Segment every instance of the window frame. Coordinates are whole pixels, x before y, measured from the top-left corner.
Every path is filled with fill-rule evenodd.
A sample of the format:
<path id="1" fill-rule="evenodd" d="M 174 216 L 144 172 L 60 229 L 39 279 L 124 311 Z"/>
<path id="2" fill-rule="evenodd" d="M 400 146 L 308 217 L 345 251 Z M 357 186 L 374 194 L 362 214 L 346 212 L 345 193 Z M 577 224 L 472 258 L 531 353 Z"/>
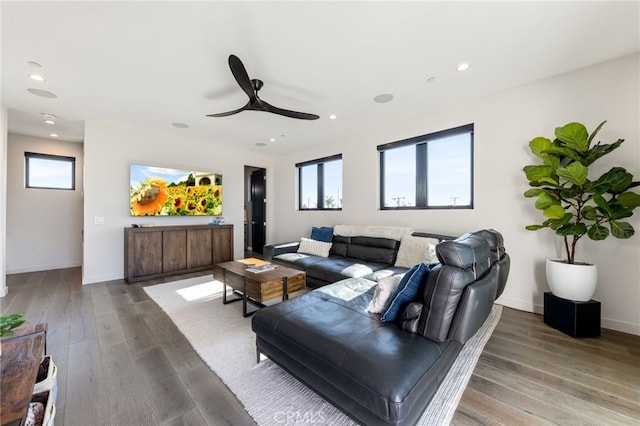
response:
<path id="1" fill-rule="evenodd" d="M 474 124 L 470 123 L 456 127 L 402 140 L 379 145 L 377 147 L 379 154 L 379 169 L 380 173 L 379 190 L 379 206 L 380 210 L 470 210 L 474 209 Z M 469 154 L 470 158 L 470 180 L 469 184 L 470 192 L 470 197 L 469 204 L 461 205 L 449 205 L 429 206 L 428 181 L 428 155 L 427 144 L 432 141 L 463 134 L 469 134 L 470 140 Z M 398 148 L 408 146 L 416 146 L 416 193 L 415 206 L 385 206 L 385 173 L 384 152 L 391 149 Z"/>
<path id="2" fill-rule="evenodd" d="M 75 191 L 76 187 L 76 157 L 30 152 L 26 151 L 24 152 L 25 160 L 25 189 L 43 189 L 60 190 Z M 30 184 L 30 159 L 40 159 L 64 162 L 71 164 L 71 187 L 62 187 L 40 186 Z"/>
<path id="3" fill-rule="evenodd" d="M 303 211 L 342 211 L 342 202 L 339 207 L 331 208 L 324 206 L 324 164 L 330 162 L 340 160 L 342 163 L 342 154 L 336 154 L 334 155 L 307 161 L 296 163 L 295 166 L 298 170 L 298 210 Z M 309 208 L 311 207 L 303 207 L 303 184 L 302 171 L 305 166 L 317 165 L 317 176 L 316 181 L 317 185 L 316 192 L 316 205 L 321 207 Z M 342 168 L 341 166 L 341 179 L 342 177 Z"/>

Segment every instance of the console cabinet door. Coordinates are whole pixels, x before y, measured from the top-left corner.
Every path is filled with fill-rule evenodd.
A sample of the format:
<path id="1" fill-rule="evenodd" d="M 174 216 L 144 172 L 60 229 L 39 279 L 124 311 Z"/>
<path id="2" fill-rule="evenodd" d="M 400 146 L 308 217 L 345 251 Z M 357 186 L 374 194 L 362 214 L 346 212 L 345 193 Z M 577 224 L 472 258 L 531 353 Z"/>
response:
<path id="1" fill-rule="evenodd" d="M 185 228 L 178 230 L 164 230 L 162 246 L 163 252 L 162 256 L 163 264 L 163 268 L 162 272 L 171 272 L 185 270 L 187 269 L 187 252 L 185 249 L 187 242 L 187 236 L 188 232 Z"/>
<path id="2" fill-rule="evenodd" d="M 161 273 L 163 272 L 163 258 L 162 253 L 163 249 L 162 232 L 159 231 L 155 232 L 139 232 L 131 234 L 132 240 L 131 255 L 133 261 L 131 275 L 137 277 Z"/>
<path id="3" fill-rule="evenodd" d="M 211 265 L 213 264 L 213 247 L 214 247 L 211 228 L 206 228 L 204 229 L 189 229 L 187 235 L 187 247 L 188 267 L 193 268 Z"/>
<path id="4" fill-rule="evenodd" d="M 213 264 L 233 260 L 233 227 L 212 227 L 213 235 L 213 243 L 212 247 L 213 251 Z"/>

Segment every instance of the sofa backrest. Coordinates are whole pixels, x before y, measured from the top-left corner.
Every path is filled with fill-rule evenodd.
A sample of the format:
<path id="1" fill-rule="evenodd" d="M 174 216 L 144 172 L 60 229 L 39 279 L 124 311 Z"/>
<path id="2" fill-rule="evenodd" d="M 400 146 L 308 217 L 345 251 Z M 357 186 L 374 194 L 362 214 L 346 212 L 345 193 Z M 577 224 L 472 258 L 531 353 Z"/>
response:
<path id="1" fill-rule="evenodd" d="M 423 307 L 418 323 L 417 332 L 427 338 L 440 342 L 452 339 L 463 343 L 474 334 L 484 321 L 489 313 L 498 292 L 498 284 L 502 273 L 505 283 L 509 260 L 504 250 L 502 237 L 496 230 L 484 230 L 460 236 L 454 240 L 442 242 L 435 247 L 440 264 L 432 269 L 424 286 Z"/>
<path id="2" fill-rule="evenodd" d="M 395 261 L 400 242 L 394 239 L 359 236 L 353 236 L 349 237 L 334 235 L 332 241 L 332 246 L 330 250 L 330 255 L 342 256 L 356 259 L 360 259 L 367 262 L 372 262 L 392 265 Z"/>
<path id="3" fill-rule="evenodd" d="M 346 236 L 334 234 L 332 238 L 332 246 L 330 250 L 330 255 L 360 259 L 367 262 L 372 262 L 391 265 L 395 263 L 401 241 L 397 239 L 365 236 Z M 436 238 L 439 240 L 451 240 L 455 238 L 447 235 L 419 232 L 415 232 L 411 235 L 427 238 Z"/>

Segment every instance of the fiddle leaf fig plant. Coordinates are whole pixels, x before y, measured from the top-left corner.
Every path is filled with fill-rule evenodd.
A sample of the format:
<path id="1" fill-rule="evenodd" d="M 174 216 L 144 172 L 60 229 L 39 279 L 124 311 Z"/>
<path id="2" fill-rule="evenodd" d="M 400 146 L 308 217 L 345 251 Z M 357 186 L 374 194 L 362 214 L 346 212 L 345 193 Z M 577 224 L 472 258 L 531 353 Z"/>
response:
<path id="1" fill-rule="evenodd" d="M 542 164 L 525 166 L 523 170 L 531 188 L 523 194 L 528 198 L 535 198 L 535 208 L 541 211 L 546 220 L 540 224 L 526 226 L 527 231 L 549 228 L 564 239 L 567 263 L 575 264 L 576 243 L 586 234 L 591 240 L 599 241 L 611 236 L 622 239 L 630 238 L 635 232 L 633 226 L 623 219 L 631 217 L 635 208 L 640 207 L 640 195 L 630 189 L 640 185 L 626 169 L 616 166 L 596 178 L 589 179 L 589 169 L 595 161 L 620 147 L 625 139 L 619 139 L 611 144 L 593 143 L 595 137 L 607 121 L 603 121 L 590 135 L 583 124 L 574 122 L 556 128 L 554 141 L 544 137 L 536 137 L 528 143 L 532 153 L 541 160 Z"/>

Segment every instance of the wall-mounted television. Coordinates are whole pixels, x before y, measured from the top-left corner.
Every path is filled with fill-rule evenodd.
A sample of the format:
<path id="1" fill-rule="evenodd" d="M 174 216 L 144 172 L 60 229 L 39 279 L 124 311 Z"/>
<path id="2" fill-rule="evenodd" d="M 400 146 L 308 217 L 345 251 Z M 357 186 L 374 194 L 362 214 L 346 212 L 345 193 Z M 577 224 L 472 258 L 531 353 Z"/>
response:
<path id="1" fill-rule="evenodd" d="M 214 216 L 222 215 L 222 174 L 183 170 L 134 164 L 130 166 L 130 216 L 180 216 L 191 215 Z"/>

